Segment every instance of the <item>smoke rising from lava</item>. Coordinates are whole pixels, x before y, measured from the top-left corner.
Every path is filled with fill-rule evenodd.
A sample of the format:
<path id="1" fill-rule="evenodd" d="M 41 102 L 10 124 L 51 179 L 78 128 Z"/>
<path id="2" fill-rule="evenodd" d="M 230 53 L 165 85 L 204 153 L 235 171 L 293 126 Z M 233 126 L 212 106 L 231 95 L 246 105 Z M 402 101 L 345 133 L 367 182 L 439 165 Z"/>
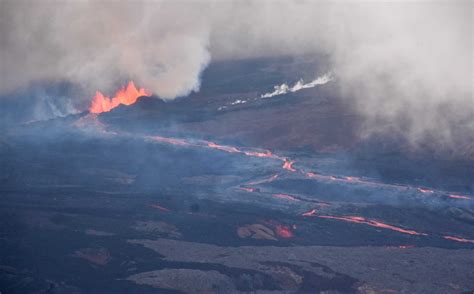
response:
<path id="1" fill-rule="evenodd" d="M 331 81 L 332 79 L 331 75 L 330 74 L 326 74 L 322 76 L 321 76 L 310 82 L 306 83 L 301 79 L 292 86 L 290 87 L 288 84 L 284 83 L 280 85 L 274 86 L 274 91 L 266 93 L 261 95 L 260 98 L 270 98 L 275 96 L 287 94 L 289 92 L 296 92 L 301 90 L 304 89 L 312 88 L 318 85 L 323 85 Z"/>
<path id="2" fill-rule="evenodd" d="M 67 80 L 79 83 L 89 91 L 84 97 L 90 97 L 97 89 L 108 93 L 127 80 L 131 79 L 164 99 L 170 99 L 199 90 L 201 73 L 210 60 L 289 55 L 304 58 L 309 55 L 325 56 L 329 61 L 341 92 L 367 120 L 360 135 L 367 136 L 376 133 L 399 133 L 413 143 L 425 140 L 456 148 L 464 134 L 474 131 L 474 110 L 472 60 L 472 1 L 418 2 L 345 2 L 303 1 L 295 2 L 261 1 L 257 3 L 230 1 L 221 2 L 213 1 L 73 1 L 51 2 L 1 1 L 1 74 L 0 92 L 5 93 L 36 80 Z"/>
<path id="3" fill-rule="evenodd" d="M 0 2 L 1 24 L 1 64 L 2 81 L 0 85 L 0 92 L 5 93 L 27 85 L 30 81 L 41 80 L 55 81 L 66 80 L 81 84 L 87 91 L 84 96 L 89 97 L 98 90 L 110 93 L 125 81 L 133 80 L 164 99 L 171 99 L 198 90 L 200 86 L 199 76 L 210 60 L 208 48 L 209 36 L 209 25 L 204 17 L 196 12 L 196 5 L 164 2 L 136 1 L 7 1 Z"/>

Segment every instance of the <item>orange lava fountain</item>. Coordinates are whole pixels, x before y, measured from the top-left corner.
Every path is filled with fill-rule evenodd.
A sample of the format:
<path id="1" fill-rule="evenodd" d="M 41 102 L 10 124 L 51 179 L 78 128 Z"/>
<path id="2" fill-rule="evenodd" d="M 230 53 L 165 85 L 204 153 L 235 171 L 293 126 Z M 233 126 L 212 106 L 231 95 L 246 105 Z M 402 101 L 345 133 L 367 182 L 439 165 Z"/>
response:
<path id="1" fill-rule="evenodd" d="M 139 97 L 144 96 L 152 96 L 149 92 L 143 88 L 137 89 L 134 83 L 130 81 L 127 86 L 117 91 L 114 97 L 112 98 L 103 95 L 101 92 L 97 91 L 91 102 L 89 109 L 90 113 L 100 113 L 107 112 L 118 106 L 122 104 L 126 105 L 130 105 L 135 103 Z"/>

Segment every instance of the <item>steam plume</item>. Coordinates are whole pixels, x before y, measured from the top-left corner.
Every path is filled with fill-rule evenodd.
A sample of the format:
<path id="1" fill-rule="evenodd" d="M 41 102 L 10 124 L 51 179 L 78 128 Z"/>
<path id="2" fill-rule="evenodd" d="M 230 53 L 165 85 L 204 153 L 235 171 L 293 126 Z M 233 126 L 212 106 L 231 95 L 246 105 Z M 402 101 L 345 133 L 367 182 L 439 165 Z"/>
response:
<path id="1" fill-rule="evenodd" d="M 208 47 L 209 37 L 209 26 L 205 18 L 194 12 L 196 8 L 196 4 L 185 5 L 178 3 L 139 1 L 10 1 L 1 2 L 1 73 L 0 92 L 6 93 L 36 80 L 69 80 L 80 84 L 89 91 L 85 96 L 89 97 L 97 90 L 109 92 L 129 79 L 137 81 L 143 86 L 164 99 L 171 99 L 198 90 L 200 85 L 199 76 L 210 60 Z"/>
<path id="2" fill-rule="evenodd" d="M 288 86 L 288 84 L 284 83 L 280 85 L 275 86 L 273 92 L 269 92 L 261 95 L 260 97 L 263 98 L 270 98 L 275 96 L 287 94 L 289 92 L 295 92 L 299 91 L 303 89 L 312 88 L 318 85 L 322 85 L 327 83 L 332 80 L 332 78 L 330 74 L 326 74 L 308 83 L 303 83 L 305 82 L 301 79 L 292 86 L 293 87 Z"/>

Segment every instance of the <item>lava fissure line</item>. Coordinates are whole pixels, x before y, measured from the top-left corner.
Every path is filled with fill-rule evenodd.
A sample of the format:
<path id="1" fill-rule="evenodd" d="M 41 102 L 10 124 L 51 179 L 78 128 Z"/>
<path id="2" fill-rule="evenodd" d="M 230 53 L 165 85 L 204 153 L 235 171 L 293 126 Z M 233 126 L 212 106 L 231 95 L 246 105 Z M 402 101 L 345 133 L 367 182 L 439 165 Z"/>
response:
<path id="1" fill-rule="evenodd" d="M 388 224 L 375 220 L 369 219 L 359 216 L 340 216 L 322 215 L 318 215 L 316 210 L 314 209 L 303 214 L 301 215 L 307 217 L 310 216 L 314 216 L 320 218 L 327 219 L 331 219 L 355 223 L 368 225 L 374 227 L 386 229 L 406 234 L 413 235 L 426 236 L 429 234 L 418 232 L 414 230 L 406 229 L 392 225 Z"/>
<path id="2" fill-rule="evenodd" d="M 221 145 L 211 141 L 203 140 L 190 140 L 178 138 L 173 138 L 156 135 L 147 135 L 143 138 L 156 142 L 168 144 L 177 146 L 206 148 L 234 154 L 239 154 L 251 157 L 261 158 L 265 158 L 282 161 L 283 162 L 282 169 L 290 172 L 302 174 L 309 178 L 318 180 L 339 182 L 351 184 L 356 184 L 380 187 L 387 187 L 397 189 L 411 189 L 416 190 L 423 194 L 431 194 L 442 193 L 446 196 L 452 199 L 463 200 L 472 200 L 472 198 L 468 196 L 451 194 L 426 188 L 416 187 L 409 185 L 389 184 L 371 181 L 352 176 L 338 177 L 331 175 L 324 175 L 313 172 L 305 172 L 294 167 L 295 161 L 285 157 L 277 155 L 268 150 L 263 149 L 245 150 L 249 148 L 240 148 L 233 146 Z M 276 179 L 278 175 L 271 176 L 271 178 L 247 183 L 247 185 L 256 185 L 270 182 Z"/>

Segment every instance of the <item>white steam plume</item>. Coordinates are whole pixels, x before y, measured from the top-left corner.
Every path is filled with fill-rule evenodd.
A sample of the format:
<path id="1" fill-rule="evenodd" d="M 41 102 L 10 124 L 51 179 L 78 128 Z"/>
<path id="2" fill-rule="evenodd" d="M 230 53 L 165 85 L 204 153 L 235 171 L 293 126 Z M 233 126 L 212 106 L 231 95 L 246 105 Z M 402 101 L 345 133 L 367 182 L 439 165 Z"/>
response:
<path id="1" fill-rule="evenodd" d="M 303 80 L 301 79 L 292 86 L 293 87 L 288 86 L 288 84 L 284 83 L 280 85 L 275 86 L 273 92 L 269 92 L 261 95 L 260 98 L 268 98 L 280 95 L 288 94 L 286 93 L 291 92 L 296 92 L 301 90 L 304 89 L 312 88 L 318 85 L 323 85 L 331 81 L 333 77 L 329 74 L 324 74 L 326 75 L 321 76 L 310 82 L 305 84 Z"/>

